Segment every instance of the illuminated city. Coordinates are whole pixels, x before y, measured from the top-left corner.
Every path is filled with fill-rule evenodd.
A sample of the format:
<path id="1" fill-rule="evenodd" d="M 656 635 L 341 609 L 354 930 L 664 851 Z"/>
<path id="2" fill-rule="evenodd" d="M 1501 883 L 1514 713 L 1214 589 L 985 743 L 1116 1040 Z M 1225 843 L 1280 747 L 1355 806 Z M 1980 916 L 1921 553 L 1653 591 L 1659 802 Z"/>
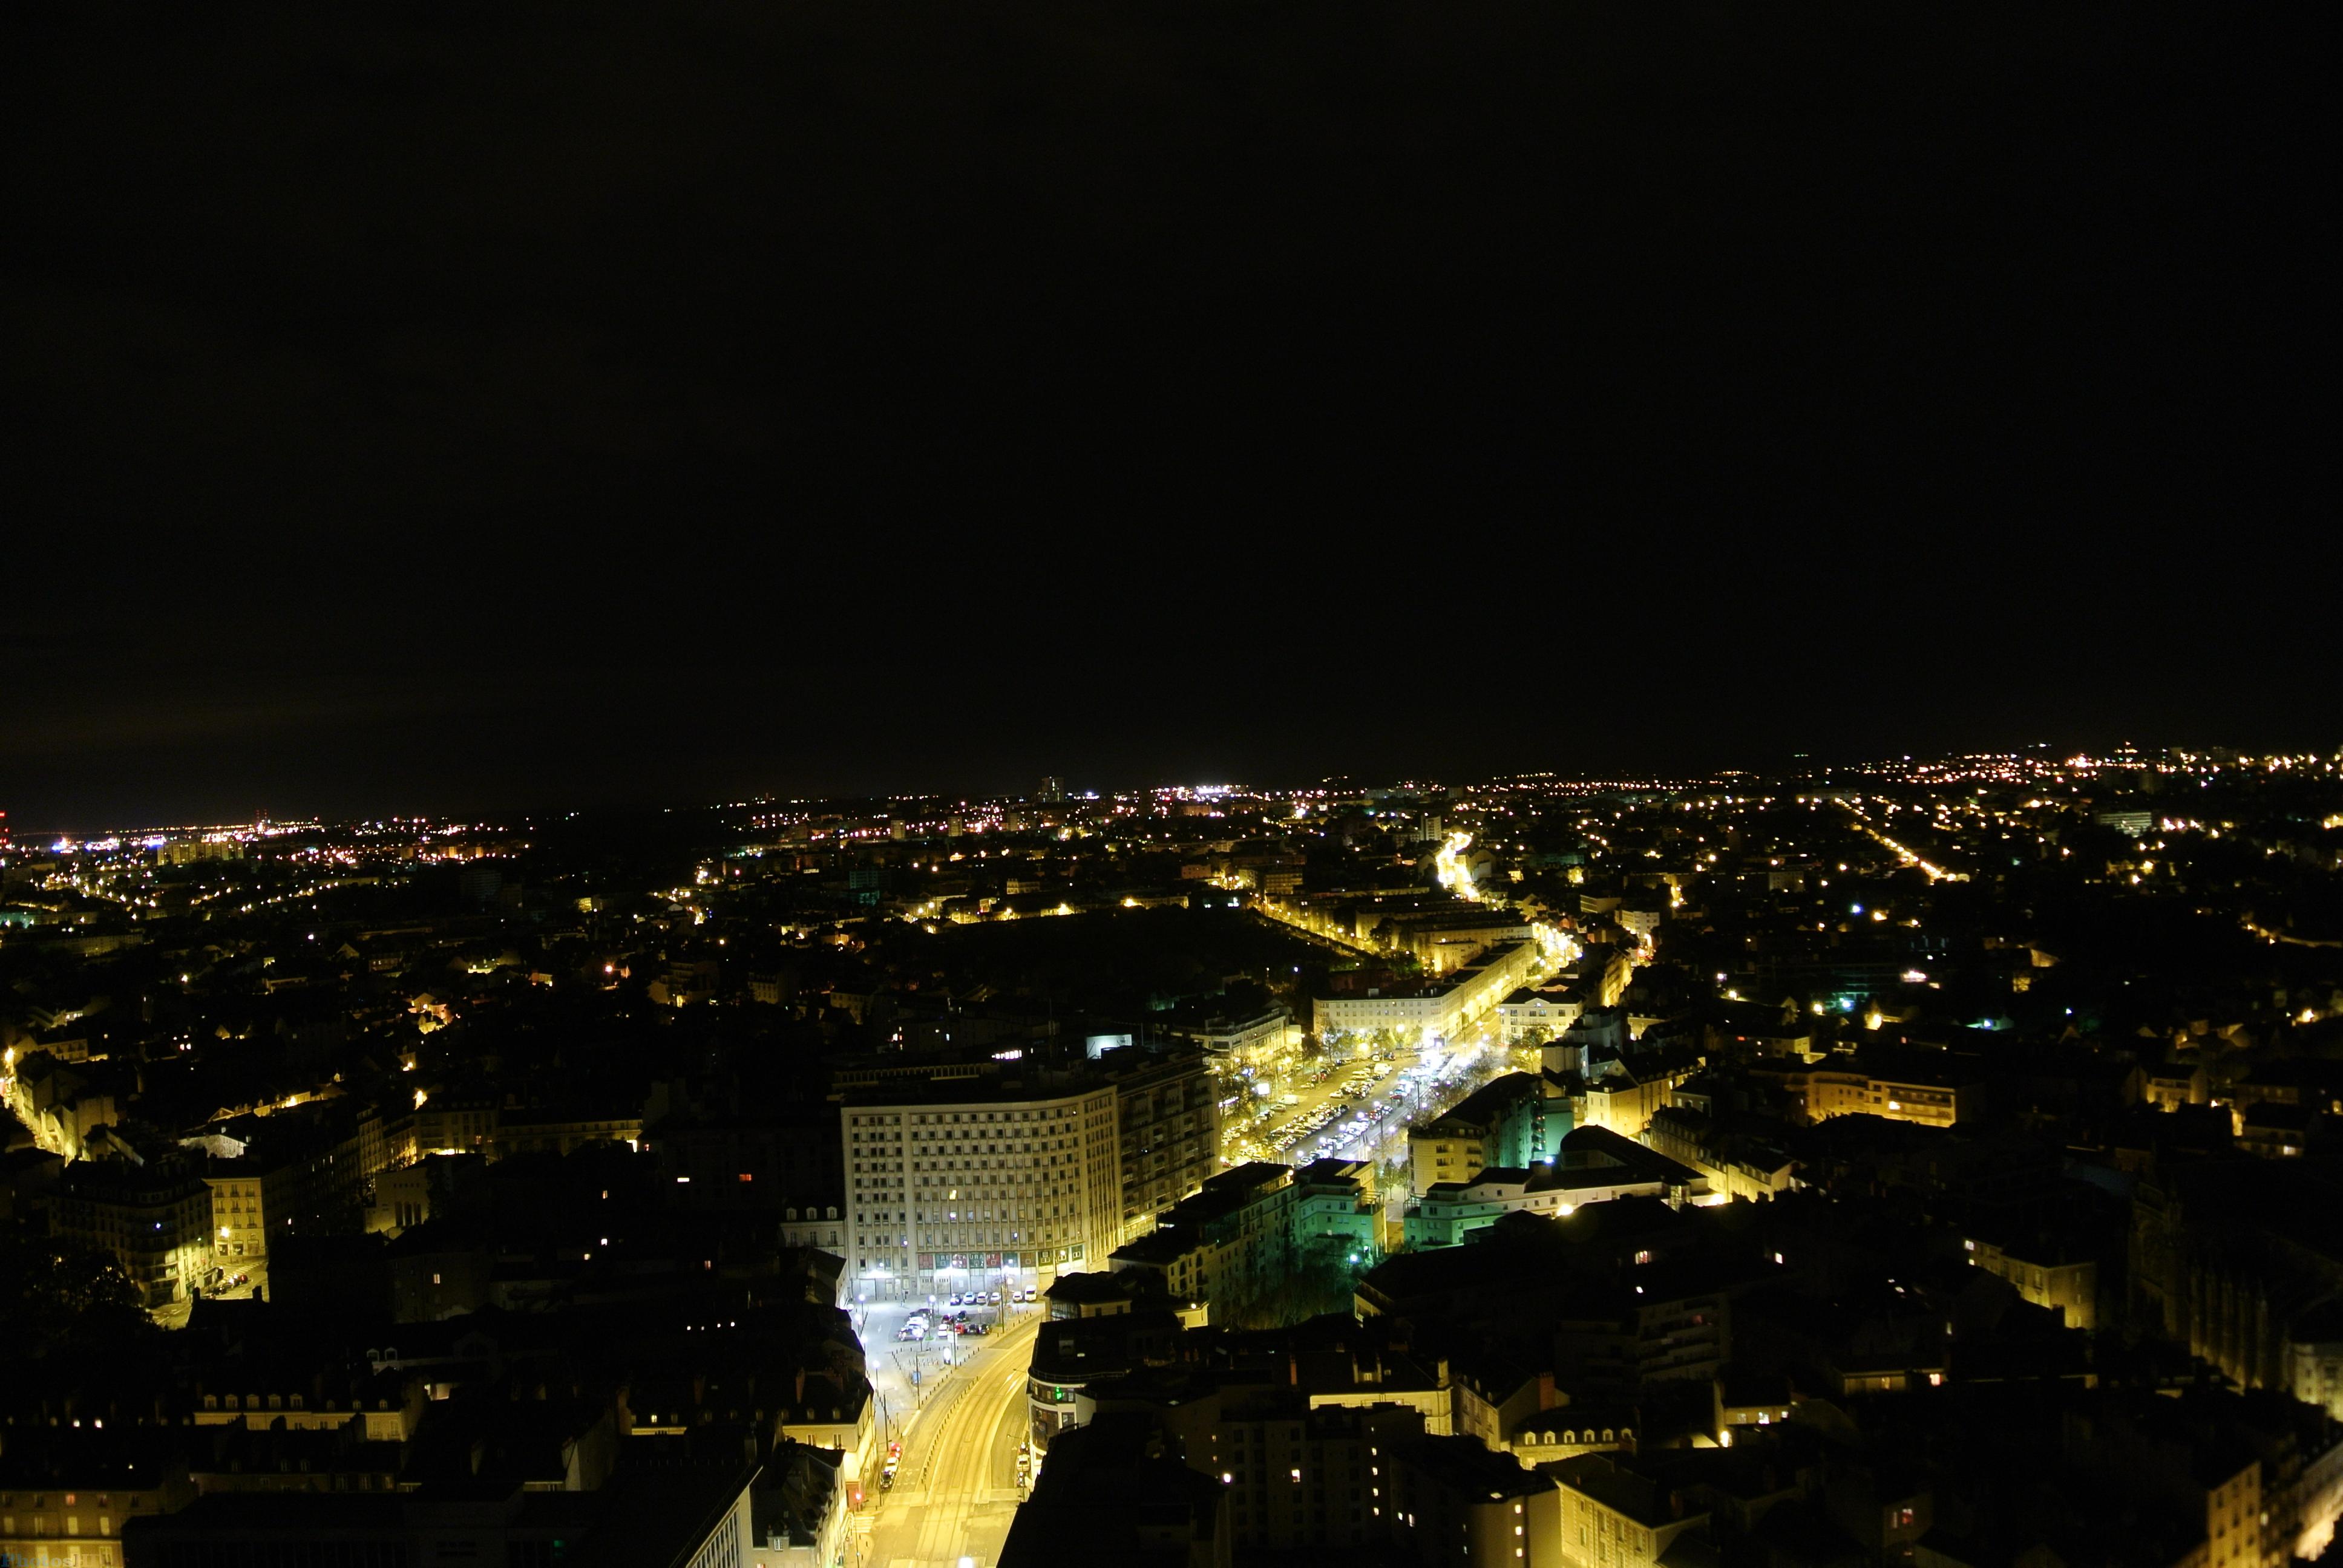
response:
<path id="1" fill-rule="evenodd" d="M 2334 54 L 2315 7 L 1790 0 L 609 0 L 230 6 L 25 0 L 0 9 L 8 226 L 0 290 L 0 1568 L 2290 1568 L 2343 1554 L 2343 659 L 2332 484 Z"/>
<path id="2" fill-rule="evenodd" d="M 719 1538 L 762 1564 L 1078 1561 L 1139 1519 L 1193 1561 L 1716 1563 L 2056 1559 L 2119 1536 L 2148 1561 L 2273 1563 L 2321 1552 L 2343 1507 L 2343 779 L 2337 757 L 2129 749 L 2051 759 L 2039 750 L 1693 778 L 1036 789 L 1011 797 L 765 799 L 646 814 L 205 825 L 29 837 L 7 849 L 1 912 L 10 1318 L 0 1549 L 14 1563 L 327 1562 L 334 1543 L 480 1540 L 510 1563 L 685 1560 Z"/>

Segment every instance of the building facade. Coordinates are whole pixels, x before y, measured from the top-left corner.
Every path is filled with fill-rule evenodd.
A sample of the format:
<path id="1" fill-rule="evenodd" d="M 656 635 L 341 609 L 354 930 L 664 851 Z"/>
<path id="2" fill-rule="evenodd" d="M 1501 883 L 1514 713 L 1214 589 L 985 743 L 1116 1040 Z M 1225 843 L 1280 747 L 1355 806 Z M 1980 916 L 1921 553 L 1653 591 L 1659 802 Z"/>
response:
<path id="1" fill-rule="evenodd" d="M 1117 1095 L 1112 1083 L 1027 1090 L 994 1079 L 921 1084 L 883 1085 L 852 1092 L 840 1110 L 845 1159 L 847 1272 L 856 1299 L 912 1299 L 974 1288 L 1021 1288 L 1051 1279 L 1061 1270 L 1101 1269 L 1126 1234 Z"/>
<path id="2" fill-rule="evenodd" d="M 66 1171 L 51 1210 L 52 1232 L 113 1254 L 146 1306 L 152 1308 L 187 1299 L 205 1285 L 215 1266 L 212 1196 L 208 1186 L 187 1161 L 169 1157 L 142 1168 L 126 1161 L 80 1161 Z"/>
<path id="3" fill-rule="evenodd" d="M 1138 1233 L 1157 1215 L 1199 1190 L 1219 1168 L 1220 1127 L 1216 1089 L 1205 1056 L 1194 1049 L 1159 1053 L 1129 1049 L 1107 1052 L 1100 1064 L 1115 1091 L 1122 1202 L 1121 1225 L 1127 1233 Z"/>

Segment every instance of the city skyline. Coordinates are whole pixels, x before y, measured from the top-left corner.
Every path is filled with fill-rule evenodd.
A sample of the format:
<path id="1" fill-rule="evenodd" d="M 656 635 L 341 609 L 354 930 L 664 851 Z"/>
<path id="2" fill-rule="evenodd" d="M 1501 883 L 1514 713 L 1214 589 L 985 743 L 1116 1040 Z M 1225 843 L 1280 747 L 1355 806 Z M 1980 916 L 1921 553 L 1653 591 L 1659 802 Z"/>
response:
<path id="1" fill-rule="evenodd" d="M 2309 746 L 2242 746 L 2220 743 L 2143 745 L 2127 736 L 2085 744 L 2036 741 L 2010 749 L 1922 752 L 1789 752 L 1765 767 L 1750 757 L 1709 769 L 1674 771 L 1659 769 L 1600 771 L 1544 766 L 1479 774 L 1331 772 L 1306 779 L 1268 779 L 1199 774 L 1150 780 L 1087 779 L 1063 774 L 1036 774 L 1019 786 L 993 789 L 939 788 L 828 791 L 759 791 L 727 799 L 646 799 L 578 804 L 557 801 L 471 811 L 416 809 L 334 813 L 263 809 L 239 816 L 151 818 L 74 823 L 35 819 L 0 804 L 0 829 L 15 834 L 20 849 L 108 835 L 158 843 L 170 836 L 261 829 L 433 822 L 517 825 L 579 815 L 753 812 L 759 807 L 797 808 L 920 802 L 940 806 L 1109 799 L 1132 800 L 1194 792 L 1205 799 L 1230 792 L 1248 799 L 1301 797 L 1314 791 L 1373 789 L 1404 796 L 1521 782 L 1550 781 L 1598 789 L 1679 790 L 1728 785 L 1736 779 L 1775 786 L 1803 779 L 1819 784 L 1873 772 L 1969 766 L 1999 761 L 2059 767 L 2077 762 L 2120 767 L 2212 757 L 2255 766 L 2268 759 L 2283 766 L 2343 766 L 2343 749 Z"/>
<path id="2" fill-rule="evenodd" d="M 2343 1494 L 2343 756 L 2135 745 L 2088 752 L 2035 747 L 1681 778 L 1211 779 L 1106 794 L 1054 772 L 999 798 L 769 799 L 672 810 L 237 824 L 0 846 L 0 1553 L 112 1568 L 376 1554 L 667 1568 L 1029 1568 L 1179 1543 L 1183 1562 L 1270 1568 L 1312 1552 L 1376 1568 L 1900 1563 L 2087 1562 L 2108 1543 L 2158 1568 L 2258 1568 L 2328 1547 Z"/>

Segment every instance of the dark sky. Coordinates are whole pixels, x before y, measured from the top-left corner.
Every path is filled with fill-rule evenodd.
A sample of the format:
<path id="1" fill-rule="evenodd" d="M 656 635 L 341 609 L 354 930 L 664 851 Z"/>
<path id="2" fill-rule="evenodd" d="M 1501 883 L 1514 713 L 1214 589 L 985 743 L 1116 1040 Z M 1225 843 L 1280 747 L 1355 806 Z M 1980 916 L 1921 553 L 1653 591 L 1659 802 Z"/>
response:
<path id="1" fill-rule="evenodd" d="M 7 514 L 0 602 L 0 806 L 25 827 L 725 798 L 758 790 L 1019 788 L 1046 770 L 1100 786 L 1174 778 L 1765 765 L 1791 753 L 2118 739 L 2337 745 L 2331 334 L 2335 139 L 2316 42 L 2273 17 L 2192 3 L 1883 5 L 1876 0 L 938 0 L 216 8 L 27 0 L 0 20 L 8 212 L 0 286 Z"/>

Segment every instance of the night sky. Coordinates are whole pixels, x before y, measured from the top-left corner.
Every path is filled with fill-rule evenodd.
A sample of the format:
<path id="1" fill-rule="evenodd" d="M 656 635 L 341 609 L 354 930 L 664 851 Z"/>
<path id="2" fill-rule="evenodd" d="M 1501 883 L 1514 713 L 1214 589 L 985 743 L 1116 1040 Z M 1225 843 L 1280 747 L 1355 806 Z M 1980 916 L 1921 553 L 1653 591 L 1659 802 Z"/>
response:
<path id="1" fill-rule="evenodd" d="M 753 792 L 1025 789 L 1044 771 L 1099 788 L 1168 779 L 1766 766 L 1812 753 L 2113 741 L 2338 744 L 2331 330 L 2336 132 L 2316 42 L 2281 16 L 2184 3 L 1899 5 L 1872 0 L 1005 0 L 210 7 L 27 0 L 0 19 L 8 241 L 0 250 L 6 515 L 0 613 L 0 806 L 23 828 L 729 799 Z"/>

